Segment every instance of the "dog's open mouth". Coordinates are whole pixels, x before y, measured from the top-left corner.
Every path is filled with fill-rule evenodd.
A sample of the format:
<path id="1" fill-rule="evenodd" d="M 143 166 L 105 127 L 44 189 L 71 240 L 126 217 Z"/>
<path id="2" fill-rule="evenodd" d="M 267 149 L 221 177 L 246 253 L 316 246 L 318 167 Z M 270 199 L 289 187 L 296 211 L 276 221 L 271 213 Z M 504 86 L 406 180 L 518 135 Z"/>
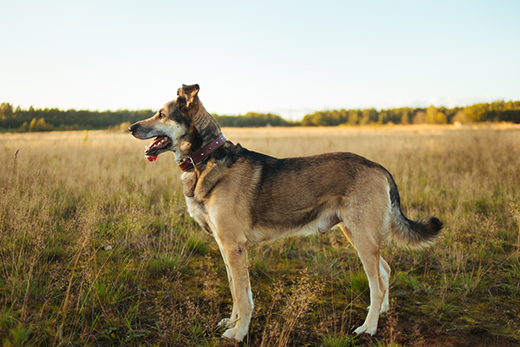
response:
<path id="1" fill-rule="evenodd" d="M 169 147 L 172 143 L 171 139 L 169 137 L 165 136 L 158 136 L 147 146 L 145 148 L 145 155 L 149 161 L 155 161 L 157 158 L 158 154 L 160 154 L 164 149 Z"/>

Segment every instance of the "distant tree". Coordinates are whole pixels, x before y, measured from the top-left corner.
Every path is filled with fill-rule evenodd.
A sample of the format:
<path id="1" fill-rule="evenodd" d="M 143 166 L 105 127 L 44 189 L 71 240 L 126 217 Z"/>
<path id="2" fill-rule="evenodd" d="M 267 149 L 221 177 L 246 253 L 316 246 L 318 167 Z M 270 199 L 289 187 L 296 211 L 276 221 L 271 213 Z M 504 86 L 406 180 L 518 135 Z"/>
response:
<path id="1" fill-rule="evenodd" d="M 36 131 L 50 131 L 52 127 L 52 125 L 46 122 L 44 118 L 42 116 L 36 123 L 34 129 Z"/>
<path id="2" fill-rule="evenodd" d="M 389 111 L 383 110 L 379 112 L 378 117 L 378 123 L 381 124 L 386 124 L 388 121 Z"/>
<path id="3" fill-rule="evenodd" d="M 412 123 L 415 124 L 421 124 L 425 123 L 426 114 L 425 111 L 421 110 L 418 111 L 417 110 L 413 118 Z"/>
<path id="4" fill-rule="evenodd" d="M 430 105 L 427 109 L 426 111 L 425 122 L 429 124 L 435 124 L 435 122 L 437 114 L 437 108 L 432 105 Z"/>
<path id="5" fill-rule="evenodd" d="M 518 110 L 505 110 L 501 115 L 501 121 L 507 122 L 511 122 L 515 123 L 520 124 L 520 109 L 516 109 Z"/>
<path id="6" fill-rule="evenodd" d="M 452 117 L 450 123 L 452 123 L 452 124 L 456 122 L 464 123 L 468 123 L 468 120 L 464 112 L 464 111 L 461 110 L 456 113 L 454 117 Z"/>
<path id="7" fill-rule="evenodd" d="M 26 120 L 21 126 L 19 130 L 22 132 L 26 132 L 29 131 L 29 126 Z"/>
<path id="8" fill-rule="evenodd" d="M 408 125 L 410 121 L 409 117 L 409 113 L 408 110 L 404 110 L 401 115 L 400 123 L 406 125 L 407 123 Z"/>
<path id="9" fill-rule="evenodd" d="M 377 122 L 378 120 L 378 112 L 373 108 L 369 109 L 363 109 L 361 113 L 361 118 L 359 122 L 360 125 L 364 125 Z"/>
<path id="10" fill-rule="evenodd" d="M 20 106 L 17 106 L 13 113 L 13 118 L 17 118 L 22 114 L 22 110 Z"/>
<path id="11" fill-rule="evenodd" d="M 435 124 L 447 124 L 447 118 L 445 114 L 441 112 L 437 112 L 435 119 Z"/>
<path id="12" fill-rule="evenodd" d="M 30 132 L 35 131 L 37 121 L 36 118 L 33 118 L 30 123 L 29 126 L 29 130 Z"/>
<path id="13" fill-rule="evenodd" d="M 11 104 L 7 103 L 3 103 L 1 104 L 0 105 L 0 119 L 5 119 L 12 118 L 13 114 L 13 108 Z"/>
<path id="14" fill-rule="evenodd" d="M 487 117 L 485 117 L 486 111 L 486 109 L 485 104 L 475 104 L 464 108 L 464 112 L 468 120 L 472 122 L 476 122 L 485 121 Z"/>
<path id="15" fill-rule="evenodd" d="M 349 110 L 348 112 L 348 116 L 347 120 L 348 124 L 353 125 L 357 125 L 359 120 L 359 110 Z"/>

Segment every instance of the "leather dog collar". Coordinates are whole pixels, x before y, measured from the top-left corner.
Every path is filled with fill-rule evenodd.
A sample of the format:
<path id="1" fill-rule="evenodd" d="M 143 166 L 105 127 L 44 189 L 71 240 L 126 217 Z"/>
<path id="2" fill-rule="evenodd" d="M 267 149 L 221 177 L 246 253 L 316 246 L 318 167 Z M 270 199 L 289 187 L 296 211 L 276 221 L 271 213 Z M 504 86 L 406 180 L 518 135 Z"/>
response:
<path id="1" fill-rule="evenodd" d="M 225 136 L 221 132 L 221 134 L 207 145 L 192 156 L 185 159 L 179 164 L 178 164 L 183 172 L 187 171 L 193 168 L 193 167 L 201 162 L 222 145 L 224 144 L 226 140 Z"/>

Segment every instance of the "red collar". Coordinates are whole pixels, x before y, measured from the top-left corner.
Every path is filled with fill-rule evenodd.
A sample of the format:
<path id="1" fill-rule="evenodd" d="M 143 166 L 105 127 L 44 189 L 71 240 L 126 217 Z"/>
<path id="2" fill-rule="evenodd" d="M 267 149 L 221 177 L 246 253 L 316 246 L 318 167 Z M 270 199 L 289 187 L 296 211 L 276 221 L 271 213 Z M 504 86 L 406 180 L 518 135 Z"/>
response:
<path id="1" fill-rule="evenodd" d="M 217 138 L 212 141 L 207 145 L 192 156 L 185 159 L 179 164 L 179 166 L 183 172 L 187 171 L 191 169 L 196 165 L 197 165 L 209 156 L 213 152 L 226 142 L 226 137 L 221 133 Z"/>

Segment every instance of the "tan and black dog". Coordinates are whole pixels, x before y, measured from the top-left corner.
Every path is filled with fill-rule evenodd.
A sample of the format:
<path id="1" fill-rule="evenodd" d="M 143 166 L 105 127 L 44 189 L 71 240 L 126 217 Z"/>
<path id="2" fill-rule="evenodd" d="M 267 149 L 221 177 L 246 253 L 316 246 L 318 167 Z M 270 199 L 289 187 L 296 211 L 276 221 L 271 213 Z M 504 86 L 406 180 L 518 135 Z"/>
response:
<path id="1" fill-rule="evenodd" d="M 371 304 L 364 324 L 356 329 L 355 333 L 376 334 L 379 314 L 388 311 L 388 301 L 390 267 L 380 255 L 381 244 L 389 237 L 402 246 L 413 247 L 428 246 L 442 230 L 442 222 L 433 216 L 412 222 L 401 213 L 398 188 L 389 172 L 378 164 L 352 153 L 331 153 L 307 157 L 279 159 L 248 150 L 225 139 L 216 121 L 204 108 L 198 97 L 199 85 L 183 85 L 177 92 L 177 99 L 166 104 L 151 118 L 132 124 L 129 129 L 133 136 L 139 139 L 155 138 L 145 150 L 145 156 L 152 162 L 161 152 L 174 151 L 176 161 L 184 172 L 181 177 L 183 191 L 190 215 L 208 232 L 213 235 L 221 251 L 227 270 L 233 302 L 231 317 L 222 321 L 228 328 L 222 336 L 240 341 L 247 335 L 253 308 L 253 301 L 248 271 L 247 247 L 256 243 L 298 234 L 325 233 L 337 224 L 358 252 L 369 281 Z"/>

